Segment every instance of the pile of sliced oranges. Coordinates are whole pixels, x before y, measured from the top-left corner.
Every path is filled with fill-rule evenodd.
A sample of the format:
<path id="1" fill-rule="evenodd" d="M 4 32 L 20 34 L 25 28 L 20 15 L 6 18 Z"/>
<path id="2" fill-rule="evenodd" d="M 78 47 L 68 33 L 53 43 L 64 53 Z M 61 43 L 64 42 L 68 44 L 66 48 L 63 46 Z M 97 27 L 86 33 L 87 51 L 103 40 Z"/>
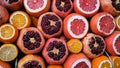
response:
<path id="1" fill-rule="evenodd" d="M 0 0 L 0 68 L 120 68 L 120 5 L 120 0 Z"/>

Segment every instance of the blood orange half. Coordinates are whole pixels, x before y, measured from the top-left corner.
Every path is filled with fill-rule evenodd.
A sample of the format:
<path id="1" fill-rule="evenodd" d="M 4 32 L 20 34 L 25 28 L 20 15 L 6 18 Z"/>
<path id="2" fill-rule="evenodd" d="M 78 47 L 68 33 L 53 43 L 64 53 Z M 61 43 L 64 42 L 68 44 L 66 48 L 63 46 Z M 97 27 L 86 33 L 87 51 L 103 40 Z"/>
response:
<path id="1" fill-rule="evenodd" d="M 97 13 L 98 9 L 99 11 L 100 4 L 99 0 L 74 0 L 74 4 L 73 2 L 74 6 L 75 13 L 76 12 L 78 13 L 81 14 L 86 17 L 90 17 Z"/>
<path id="2" fill-rule="evenodd" d="M 115 31 L 114 33 L 106 38 L 105 37 L 105 41 L 107 46 L 107 51 L 112 55 L 120 55 L 120 31 Z"/>
<path id="3" fill-rule="evenodd" d="M 92 32 L 102 36 L 107 36 L 113 33 L 115 29 L 116 26 L 115 21 L 112 15 L 106 12 L 101 12 L 92 17 L 91 22 L 90 20 L 90 25 Z"/>
<path id="4" fill-rule="evenodd" d="M 63 24 L 63 28 L 65 36 L 68 38 L 76 38 L 81 39 L 82 38 L 87 34 L 89 26 L 88 23 L 87 19 L 81 15 L 75 13 L 68 15 L 64 20 Z"/>
<path id="5" fill-rule="evenodd" d="M 25 8 L 29 14 L 37 17 L 41 15 L 43 13 L 48 11 L 50 7 L 50 0 L 24 0 L 24 6 Z"/>

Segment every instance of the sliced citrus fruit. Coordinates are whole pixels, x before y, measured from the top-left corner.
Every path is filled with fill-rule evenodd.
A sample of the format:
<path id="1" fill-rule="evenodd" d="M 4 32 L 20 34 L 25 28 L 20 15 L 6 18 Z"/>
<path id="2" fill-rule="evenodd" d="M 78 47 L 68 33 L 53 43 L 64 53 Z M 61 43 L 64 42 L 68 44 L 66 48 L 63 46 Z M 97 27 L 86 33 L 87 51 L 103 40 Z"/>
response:
<path id="1" fill-rule="evenodd" d="M 16 11 L 12 13 L 9 20 L 11 24 L 15 25 L 18 29 L 22 29 L 30 26 L 31 24 L 31 20 L 29 16 L 26 12 L 22 11 Z"/>
<path id="2" fill-rule="evenodd" d="M 113 33 L 116 27 L 115 21 L 112 15 L 106 12 L 101 12 L 92 17 L 91 22 L 90 20 L 90 25 L 92 32 L 102 36 L 107 36 Z"/>
<path id="3" fill-rule="evenodd" d="M 120 57 L 116 56 L 111 56 L 112 60 L 114 65 L 113 68 L 120 68 Z"/>
<path id="4" fill-rule="evenodd" d="M 24 6 L 27 12 L 32 15 L 36 17 L 40 16 L 41 14 L 48 11 L 50 7 L 50 2 L 52 1 L 48 0 L 24 0 Z"/>
<path id="5" fill-rule="evenodd" d="M 13 44 L 3 44 L 0 48 L 0 60 L 9 62 L 10 61 L 14 60 L 17 56 L 18 55 L 18 51 L 17 47 Z"/>
<path id="6" fill-rule="evenodd" d="M 64 33 L 67 38 L 74 38 L 81 39 L 82 38 L 87 34 L 89 26 L 88 23 L 87 19 L 81 15 L 75 13 L 68 15 L 64 20 L 63 25 L 63 29 Z"/>
<path id="7" fill-rule="evenodd" d="M 104 56 L 99 56 L 101 57 L 94 58 L 92 61 L 92 68 L 112 68 L 112 64 L 109 60 L 108 57 Z"/>
<path id="8" fill-rule="evenodd" d="M 115 18 L 116 27 L 119 31 L 120 29 L 120 15 L 116 17 Z"/>
<path id="9" fill-rule="evenodd" d="M 97 12 L 99 9 L 100 5 L 100 1 L 98 0 L 74 0 L 74 4 L 73 2 L 74 6 L 75 13 L 76 12 L 78 13 L 81 14 L 86 17 L 90 17 L 97 13 Z"/>
<path id="10" fill-rule="evenodd" d="M 18 30 L 14 25 L 10 24 L 5 24 L 1 26 L 0 27 L 0 41 L 4 43 L 11 43 L 15 41 L 17 39 L 18 35 Z"/>
<path id="11" fill-rule="evenodd" d="M 82 53 L 78 53 L 80 54 L 71 54 L 67 59 L 64 64 L 64 68 L 91 68 L 91 63 L 87 57 Z"/>
<path id="12" fill-rule="evenodd" d="M 67 43 L 68 48 L 70 52 L 75 53 L 79 53 L 82 49 L 82 44 L 80 40 L 76 39 L 70 39 Z"/>
<path id="13" fill-rule="evenodd" d="M 111 35 L 105 38 L 105 40 L 107 47 L 107 51 L 112 55 L 120 55 L 120 31 L 114 31 Z"/>

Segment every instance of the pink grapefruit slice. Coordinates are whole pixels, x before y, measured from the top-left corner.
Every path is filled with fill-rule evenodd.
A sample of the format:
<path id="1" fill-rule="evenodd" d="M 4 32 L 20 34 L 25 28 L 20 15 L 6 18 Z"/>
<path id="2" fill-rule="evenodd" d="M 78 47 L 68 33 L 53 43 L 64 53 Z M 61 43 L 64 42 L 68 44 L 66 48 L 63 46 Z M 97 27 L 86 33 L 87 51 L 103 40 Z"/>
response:
<path id="1" fill-rule="evenodd" d="M 120 31 L 115 31 L 114 33 L 109 36 L 110 37 L 105 38 L 105 40 L 107 47 L 107 51 L 112 55 L 120 55 Z"/>
<path id="2" fill-rule="evenodd" d="M 102 36 L 108 36 L 113 33 L 116 27 L 115 21 L 112 15 L 106 12 L 101 12 L 92 17 L 91 22 L 90 20 L 90 25 L 92 32 Z"/>
<path id="3" fill-rule="evenodd" d="M 67 38 L 74 38 L 81 39 L 82 38 L 87 34 L 89 26 L 88 23 L 87 19 L 81 15 L 74 13 L 69 15 L 64 19 L 63 27 L 64 33 Z"/>
<path id="4" fill-rule="evenodd" d="M 100 5 L 100 1 L 98 0 L 74 0 L 74 4 L 73 2 L 74 6 L 75 13 L 76 12 L 78 13 L 81 14 L 86 17 L 90 17 L 97 13 L 99 9 Z"/>
<path id="5" fill-rule="evenodd" d="M 50 0 L 24 0 L 24 6 L 27 11 L 30 15 L 32 15 L 36 17 L 40 16 L 41 14 L 48 11 L 50 7 Z"/>

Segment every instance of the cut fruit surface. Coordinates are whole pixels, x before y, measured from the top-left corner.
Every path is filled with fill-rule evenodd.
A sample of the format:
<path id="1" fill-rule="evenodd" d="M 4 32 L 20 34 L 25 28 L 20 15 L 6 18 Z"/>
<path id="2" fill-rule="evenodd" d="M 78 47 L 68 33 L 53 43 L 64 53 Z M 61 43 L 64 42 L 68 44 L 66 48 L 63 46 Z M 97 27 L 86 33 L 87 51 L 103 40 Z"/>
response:
<path id="1" fill-rule="evenodd" d="M 112 64 L 109 59 L 105 56 L 99 56 L 101 57 L 94 58 L 92 61 L 92 68 L 112 68 Z"/>
<path id="2" fill-rule="evenodd" d="M 81 41 L 77 39 L 70 39 L 67 43 L 68 48 L 70 52 L 75 53 L 79 53 L 82 49 L 83 46 L 82 45 Z"/>
<path id="3" fill-rule="evenodd" d="M 120 15 L 119 15 L 115 17 L 116 28 L 119 30 L 120 30 Z"/>
<path id="4" fill-rule="evenodd" d="M 26 12 L 22 11 L 15 11 L 17 12 L 13 12 L 11 15 L 9 20 L 11 24 L 15 25 L 19 30 L 30 26 L 31 24 L 31 20 L 29 16 Z"/>
<path id="5" fill-rule="evenodd" d="M 116 56 L 111 56 L 113 64 L 114 64 L 113 67 L 114 68 L 120 68 L 120 57 Z"/>
<path id="6" fill-rule="evenodd" d="M 18 36 L 18 32 L 17 28 L 13 25 L 9 24 L 5 24 L 1 26 L 0 29 L 0 41 L 4 43 L 10 43 L 14 42 L 17 38 Z"/>
<path id="7" fill-rule="evenodd" d="M 112 55 L 120 55 L 120 45 L 119 47 L 120 43 L 120 31 L 114 31 L 111 35 L 105 38 L 105 40 L 107 47 L 107 51 Z"/>
<path id="8" fill-rule="evenodd" d="M 9 62 L 10 61 L 14 60 L 17 56 L 18 55 L 18 51 L 17 47 L 13 44 L 3 44 L 0 48 L 0 60 Z"/>
<path id="9" fill-rule="evenodd" d="M 21 51 L 26 54 L 32 54 L 40 52 L 44 45 L 45 41 L 42 34 L 41 33 L 37 28 L 33 27 L 28 27 L 30 28 L 25 28 L 20 31 L 20 35 L 17 41 L 17 44 Z"/>
<path id="10" fill-rule="evenodd" d="M 104 12 L 101 12 L 92 17 L 91 22 L 90 20 L 90 25 L 92 32 L 98 34 L 102 36 L 107 36 L 113 33 L 116 27 L 115 21 L 112 15 L 108 13 Z"/>
<path id="11" fill-rule="evenodd" d="M 48 11 L 50 7 L 50 0 L 24 0 L 24 6 L 28 13 L 36 17 L 40 16 L 41 14 Z"/>
<path id="12" fill-rule="evenodd" d="M 90 17 L 97 13 L 98 9 L 99 11 L 100 4 L 99 0 L 74 0 L 74 8 L 75 12 L 79 13 L 80 14 L 81 14 L 86 17 Z"/>
<path id="13" fill-rule="evenodd" d="M 0 68 L 11 68 L 10 64 L 6 62 L 0 60 Z"/>
<path id="14" fill-rule="evenodd" d="M 63 27 L 64 33 L 67 38 L 76 38 L 81 39 L 82 38 L 87 34 L 88 30 L 89 27 L 88 22 L 86 18 L 78 14 L 74 13 L 69 15 L 64 19 Z"/>
<path id="15" fill-rule="evenodd" d="M 91 68 L 91 64 L 89 60 L 83 53 L 78 53 L 80 54 L 71 54 L 67 59 L 64 64 L 64 68 Z"/>

